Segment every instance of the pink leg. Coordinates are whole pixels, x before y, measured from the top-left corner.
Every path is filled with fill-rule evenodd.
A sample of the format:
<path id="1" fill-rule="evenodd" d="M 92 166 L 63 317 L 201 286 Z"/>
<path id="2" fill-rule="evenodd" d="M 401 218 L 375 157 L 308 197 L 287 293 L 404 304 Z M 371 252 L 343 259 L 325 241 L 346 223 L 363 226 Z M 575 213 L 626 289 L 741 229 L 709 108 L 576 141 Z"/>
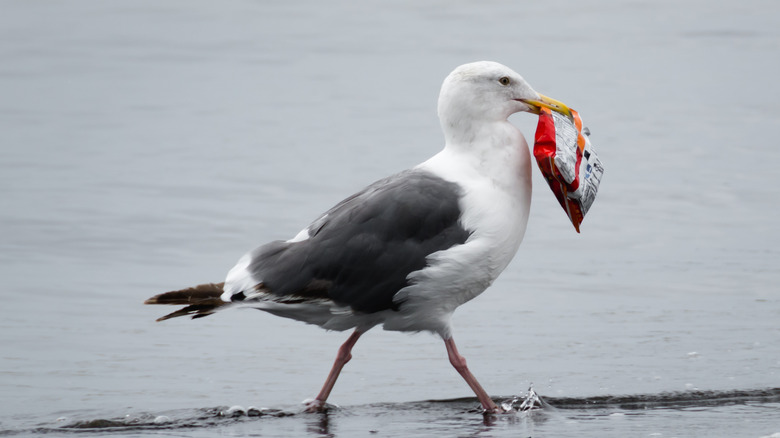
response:
<path id="1" fill-rule="evenodd" d="M 339 349 L 332 368 L 321 390 L 315 399 L 307 404 L 307 411 L 314 412 L 322 410 L 329 395 L 332 390 L 341 371 L 345 364 L 352 359 L 351 350 L 363 332 L 356 329 Z"/>
<path id="2" fill-rule="evenodd" d="M 501 411 L 498 407 L 488 395 L 467 367 L 465 358 L 459 354 L 453 339 L 449 338 L 444 340 L 450 362 L 453 366 L 464 379 L 476 395 L 486 413 L 497 413 Z"/>

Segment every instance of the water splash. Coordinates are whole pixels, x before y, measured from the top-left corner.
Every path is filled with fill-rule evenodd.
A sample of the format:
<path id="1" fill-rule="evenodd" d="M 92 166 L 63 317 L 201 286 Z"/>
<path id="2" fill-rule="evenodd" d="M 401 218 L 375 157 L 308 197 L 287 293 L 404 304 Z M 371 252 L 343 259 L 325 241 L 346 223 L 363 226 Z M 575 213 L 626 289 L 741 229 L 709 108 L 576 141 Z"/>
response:
<path id="1" fill-rule="evenodd" d="M 531 384 L 526 394 L 522 396 L 515 396 L 510 400 L 501 403 L 501 408 L 506 412 L 524 412 L 537 409 L 542 409 L 547 405 L 535 391 L 532 384 Z"/>

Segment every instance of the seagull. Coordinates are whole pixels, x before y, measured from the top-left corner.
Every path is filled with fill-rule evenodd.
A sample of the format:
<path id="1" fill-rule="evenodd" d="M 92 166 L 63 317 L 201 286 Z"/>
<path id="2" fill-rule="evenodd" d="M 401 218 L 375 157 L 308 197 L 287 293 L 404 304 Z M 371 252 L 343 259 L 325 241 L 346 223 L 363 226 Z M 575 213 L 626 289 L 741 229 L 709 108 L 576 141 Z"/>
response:
<path id="1" fill-rule="evenodd" d="M 387 331 L 432 332 L 443 338 L 449 361 L 476 395 L 485 413 L 502 412 L 470 371 L 454 342 L 451 320 L 454 310 L 486 290 L 511 261 L 521 244 L 529 216 L 531 197 L 531 158 L 528 145 L 521 132 L 506 119 L 518 111 L 538 114 L 542 107 L 568 115 L 567 105 L 538 93 L 516 72 L 497 62 L 481 61 L 458 66 L 444 79 L 437 107 L 445 142 L 443 150 L 417 166 L 378 181 L 338 203 L 289 240 L 268 242 L 241 257 L 222 283 L 211 283 L 156 295 L 144 303 L 186 306 L 157 320 L 188 315 L 197 319 L 231 307 L 248 307 L 337 331 L 353 331 L 338 351 L 330 373 L 316 398 L 307 402 L 306 411 L 326 411 L 326 401 L 357 340 L 370 329 L 381 325 Z"/>

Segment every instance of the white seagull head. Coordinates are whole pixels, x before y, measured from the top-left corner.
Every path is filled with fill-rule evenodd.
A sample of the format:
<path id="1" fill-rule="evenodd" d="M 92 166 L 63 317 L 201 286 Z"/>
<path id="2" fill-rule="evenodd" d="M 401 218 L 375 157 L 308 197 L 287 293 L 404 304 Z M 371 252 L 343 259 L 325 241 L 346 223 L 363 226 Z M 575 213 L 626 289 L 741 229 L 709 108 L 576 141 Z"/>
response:
<path id="1" fill-rule="evenodd" d="M 446 137 L 468 137 L 479 129 L 481 125 L 505 121 L 512 113 L 523 112 L 538 113 L 541 106 L 569 115 L 569 109 L 562 103 L 537 93 L 518 73 L 499 63 L 488 61 L 480 61 L 459 66 L 448 75 L 441 88 L 438 104 L 438 114 Z"/>

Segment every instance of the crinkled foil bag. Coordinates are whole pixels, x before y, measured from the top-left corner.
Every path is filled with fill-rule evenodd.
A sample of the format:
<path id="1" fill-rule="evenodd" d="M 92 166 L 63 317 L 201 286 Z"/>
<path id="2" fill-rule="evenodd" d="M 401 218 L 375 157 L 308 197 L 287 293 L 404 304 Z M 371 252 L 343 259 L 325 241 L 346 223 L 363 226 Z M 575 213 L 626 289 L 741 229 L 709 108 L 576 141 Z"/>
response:
<path id="1" fill-rule="evenodd" d="M 539 120 L 535 136 L 534 155 L 541 171 L 553 192 L 577 231 L 580 232 L 580 225 L 595 199 L 604 170 L 602 163 L 589 141 L 587 128 L 583 128 L 582 120 L 576 111 L 571 110 L 571 118 L 543 107 L 539 115 Z"/>

